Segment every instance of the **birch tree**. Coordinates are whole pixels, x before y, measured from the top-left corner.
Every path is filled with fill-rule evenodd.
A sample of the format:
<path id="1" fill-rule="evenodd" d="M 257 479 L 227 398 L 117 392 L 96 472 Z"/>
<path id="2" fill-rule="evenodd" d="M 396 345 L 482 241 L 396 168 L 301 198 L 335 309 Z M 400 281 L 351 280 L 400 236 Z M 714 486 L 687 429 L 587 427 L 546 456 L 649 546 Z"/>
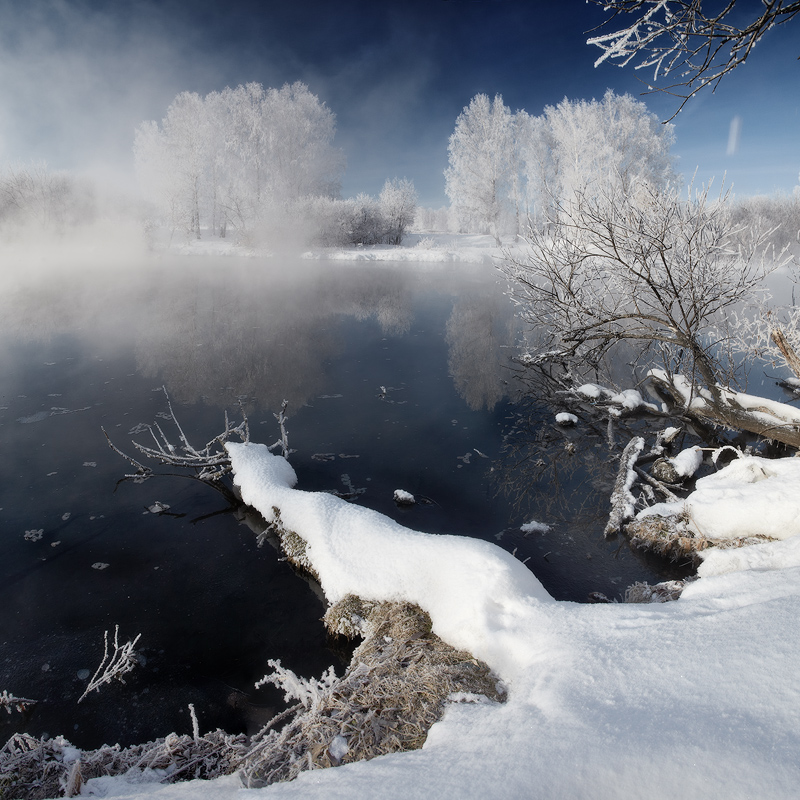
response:
<path id="1" fill-rule="evenodd" d="M 406 231 L 414 221 L 417 207 L 417 193 L 411 180 L 394 178 L 385 182 L 379 197 L 379 208 L 385 224 L 385 238 L 388 244 L 400 245 Z"/>
<path id="2" fill-rule="evenodd" d="M 302 82 L 267 90 L 256 82 L 201 96 L 186 91 L 175 98 L 161 123 L 147 122 L 138 127 L 134 145 L 135 163 L 144 195 L 158 207 L 173 229 L 183 228 L 200 238 L 201 227 L 223 234 L 229 222 L 241 233 L 252 231 L 272 209 L 308 196 L 336 197 L 344 162 L 340 151 L 333 147 L 335 116 Z"/>
<path id="3" fill-rule="evenodd" d="M 530 121 L 521 153 L 529 192 L 543 215 L 549 219 L 556 206 L 572 200 L 577 193 L 586 196 L 598 195 L 619 189 L 624 193 L 631 191 L 635 184 L 643 181 L 653 187 L 664 187 L 677 181 L 671 149 L 674 139 L 673 126 L 661 124 L 656 116 L 648 111 L 646 106 L 629 95 L 617 95 L 609 89 L 601 100 L 575 101 L 565 99 L 556 106 L 547 106 L 542 116 Z"/>
<path id="4" fill-rule="evenodd" d="M 492 101 L 486 94 L 477 94 L 457 118 L 455 129 L 449 140 L 449 167 L 445 170 L 446 192 L 463 224 L 476 224 L 492 234 L 499 246 L 502 214 L 509 209 L 509 194 L 512 183 L 513 161 L 513 116 L 499 94 Z"/>

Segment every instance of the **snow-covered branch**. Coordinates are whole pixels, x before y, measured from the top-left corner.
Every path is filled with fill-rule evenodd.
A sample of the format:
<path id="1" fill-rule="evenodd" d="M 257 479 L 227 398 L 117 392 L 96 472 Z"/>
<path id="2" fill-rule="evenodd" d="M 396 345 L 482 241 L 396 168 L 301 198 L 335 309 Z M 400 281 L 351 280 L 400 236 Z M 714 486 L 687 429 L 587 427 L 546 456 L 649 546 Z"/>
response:
<path id="1" fill-rule="evenodd" d="M 633 15 L 633 22 L 614 31 L 589 38 L 587 44 L 598 46 L 603 52 L 595 63 L 595 67 L 607 60 L 615 60 L 619 66 L 625 66 L 637 60 L 636 69 L 653 69 L 653 81 L 675 73 L 680 77 L 674 83 L 660 87 L 649 85 L 648 89 L 675 95 L 682 100 L 672 119 L 677 115 L 690 98 L 706 87 L 715 89 L 724 76 L 746 62 L 754 47 L 767 31 L 792 19 L 800 13 L 800 1 L 764 0 L 759 11 L 747 21 L 734 20 L 735 0 L 729 0 L 710 13 L 704 10 L 703 0 L 592 0 L 612 14 L 606 24 L 614 23 L 624 15 Z"/>

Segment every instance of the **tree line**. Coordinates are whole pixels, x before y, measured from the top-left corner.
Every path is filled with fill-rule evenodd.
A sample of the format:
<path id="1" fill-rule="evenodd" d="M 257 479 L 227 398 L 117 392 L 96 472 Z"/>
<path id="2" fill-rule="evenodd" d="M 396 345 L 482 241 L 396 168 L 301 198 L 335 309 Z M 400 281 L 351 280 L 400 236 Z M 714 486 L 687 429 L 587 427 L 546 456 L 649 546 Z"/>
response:
<path id="1" fill-rule="evenodd" d="M 417 196 L 410 180 L 388 179 L 378 199 L 363 194 L 352 200 L 339 200 L 340 187 L 345 161 L 342 152 L 334 146 L 335 116 L 303 83 L 298 82 L 276 89 L 250 83 L 201 96 L 192 92 L 183 92 L 174 99 L 161 122 L 142 122 L 135 134 L 134 159 L 143 195 L 151 204 L 159 221 L 174 231 L 184 230 L 201 239 L 202 231 L 224 237 L 232 227 L 240 239 L 269 235 L 270 229 L 288 230 L 310 243 L 337 245 L 354 244 L 399 243 L 414 214 Z"/>
<path id="2" fill-rule="evenodd" d="M 627 191 L 635 182 L 643 180 L 660 188 L 677 181 L 674 157 L 669 152 L 674 140 L 673 125 L 663 125 L 642 103 L 627 95 L 619 96 L 609 89 L 601 101 L 564 100 L 556 106 L 547 106 L 539 117 L 522 110 L 513 113 L 498 94 L 492 101 L 486 94 L 477 94 L 459 116 L 449 142 L 449 165 L 445 172 L 446 191 L 462 231 L 491 233 L 499 244 L 501 233 L 523 233 L 528 220 L 539 224 L 552 219 L 560 205 L 570 200 L 576 192 L 595 193 L 613 185 Z"/>

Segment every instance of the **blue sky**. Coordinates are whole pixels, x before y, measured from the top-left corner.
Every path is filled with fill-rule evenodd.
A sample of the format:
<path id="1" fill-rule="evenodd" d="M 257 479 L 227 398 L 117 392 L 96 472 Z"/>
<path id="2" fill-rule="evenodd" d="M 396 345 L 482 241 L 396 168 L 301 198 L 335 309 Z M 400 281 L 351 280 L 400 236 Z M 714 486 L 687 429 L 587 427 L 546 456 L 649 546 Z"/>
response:
<path id="1" fill-rule="evenodd" d="M 447 166 L 447 142 L 459 113 L 476 93 L 501 94 L 508 106 L 535 114 L 565 98 L 600 98 L 607 88 L 640 96 L 646 75 L 611 65 L 592 66 L 601 51 L 585 44 L 590 30 L 605 19 L 602 9 L 583 0 L 316 0 L 264 0 L 260 2 L 193 0 L 105 0 L 0 0 L 0 163 L 41 159 L 58 168 L 112 171 L 122 182 L 131 175 L 133 129 L 144 119 L 161 119 L 174 96 L 183 89 L 205 93 L 252 80 L 270 87 L 301 79 L 337 114 L 337 142 L 348 158 L 342 194 L 377 193 L 387 176 L 413 178 L 423 205 L 445 205 L 443 169 Z M 800 18 L 767 34 L 746 64 L 724 80 L 715 94 L 704 93 L 692 100 L 675 120 L 679 169 L 688 177 L 720 182 L 724 173 L 738 195 L 793 190 L 800 166 Z M 675 110 L 676 100 L 659 94 L 641 97 L 663 120 Z M 730 125 L 735 117 L 742 119 L 737 152 L 727 153 Z M 760 0 L 739 0 L 737 10 L 759 9 Z"/>

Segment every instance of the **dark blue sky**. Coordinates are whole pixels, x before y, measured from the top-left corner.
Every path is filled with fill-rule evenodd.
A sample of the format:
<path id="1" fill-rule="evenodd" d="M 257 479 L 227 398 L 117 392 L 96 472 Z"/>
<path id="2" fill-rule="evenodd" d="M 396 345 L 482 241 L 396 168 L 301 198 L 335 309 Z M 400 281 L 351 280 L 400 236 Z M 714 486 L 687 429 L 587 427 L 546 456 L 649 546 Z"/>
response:
<path id="1" fill-rule="evenodd" d="M 102 170 L 110 167 L 123 179 L 130 175 L 133 128 L 144 119 L 161 119 L 174 96 L 183 89 L 205 93 L 252 80 L 271 87 L 301 79 L 337 114 L 337 142 L 348 158 L 342 194 L 377 193 L 387 176 L 413 178 L 423 204 L 437 206 L 445 203 L 443 171 L 447 164 L 447 142 L 459 113 L 475 93 L 502 94 L 507 106 L 534 114 L 566 97 L 573 99 L 600 97 L 607 88 L 639 95 L 643 88 L 634 69 L 593 64 L 601 51 L 585 44 L 589 30 L 604 20 L 602 9 L 583 0 L 384 0 L 275 1 L 131 0 L 127 3 L 94 0 L 0 0 L 0 163 L 44 158 L 52 167 Z M 675 121 L 680 170 L 689 178 L 697 168 L 700 181 L 726 176 L 738 195 L 792 189 L 798 182 L 800 160 L 800 22 L 770 32 L 755 50 L 749 63 L 724 80 L 716 94 L 705 93 L 691 101 Z M 673 113 L 675 100 L 660 94 L 642 98 L 662 119 Z M 741 117 L 741 135 L 737 153 L 726 155 L 731 120 Z M 738 0 L 742 10 L 761 7 L 759 0 Z"/>

